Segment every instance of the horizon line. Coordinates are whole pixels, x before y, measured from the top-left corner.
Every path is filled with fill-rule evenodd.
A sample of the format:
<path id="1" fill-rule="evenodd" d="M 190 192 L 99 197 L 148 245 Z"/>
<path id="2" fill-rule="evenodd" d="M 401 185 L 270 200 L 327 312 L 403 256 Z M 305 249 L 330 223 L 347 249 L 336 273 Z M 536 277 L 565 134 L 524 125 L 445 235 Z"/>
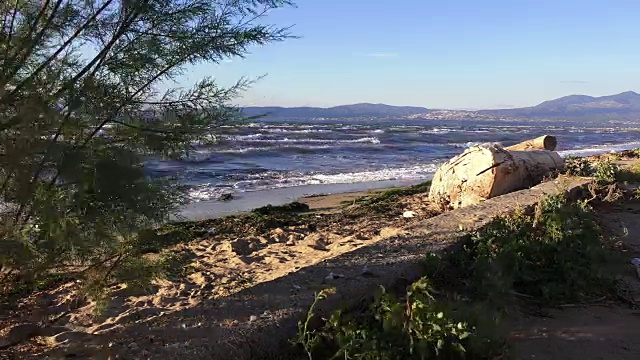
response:
<path id="1" fill-rule="evenodd" d="M 595 96 L 583 94 L 571 94 L 548 100 L 545 100 L 534 105 L 522 106 L 504 105 L 497 105 L 494 107 L 472 108 L 462 107 L 451 108 L 441 107 L 432 107 L 421 105 L 396 105 L 388 103 L 372 102 L 361 102 L 351 103 L 329 106 L 316 106 L 306 105 L 292 106 L 270 105 L 259 105 L 239 104 L 235 105 L 242 108 L 258 107 L 262 107 L 289 108 L 287 109 L 296 108 L 308 108 L 329 109 L 337 107 L 359 105 L 380 105 L 398 107 L 416 107 L 423 108 L 434 111 L 440 110 L 461 111 L 472 111 L 495 110 L 514 109 L 532 107 L 547 101 L 551 101 L 572 96 L 588 96 L 596 98 L 603 97 L 620 95 L 630 93 L 640 95 L 637 91 L 629 90 L 613 94 L 607 95 Z"/>

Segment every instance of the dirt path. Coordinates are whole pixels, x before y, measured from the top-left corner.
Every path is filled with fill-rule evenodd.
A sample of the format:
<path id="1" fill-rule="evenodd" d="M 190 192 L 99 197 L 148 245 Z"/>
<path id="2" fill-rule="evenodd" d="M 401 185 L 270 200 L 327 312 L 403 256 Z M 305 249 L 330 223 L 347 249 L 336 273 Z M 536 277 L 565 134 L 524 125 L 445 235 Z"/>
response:
<path id="1" fill-rule="evenodd" d="M 627 306 L 619 303 L 602 303 L 586 306 L 567 306 L 561 309 L 548 310 L 543 316 L 526 316 L 516 319 L 512 342 L 514 343 L 513 354 L 516 359 L 528 359 L 545 360 L 550 359 L 581 360 L 611 359 L 622 360 L 640 359 L 640 310 L 631 305 Z M 623 285 L 621 295 L 631 302 L 640 303 L 640 280 L 635 270 L 630 264 L 631 258 L 640 257 L 640 201 L 635 200 L 596 209 L 605 232 L 618 238 L 623 251 L 619 258 L 611 259 L 611 269 L 604 269 L 612 272 Z"/>

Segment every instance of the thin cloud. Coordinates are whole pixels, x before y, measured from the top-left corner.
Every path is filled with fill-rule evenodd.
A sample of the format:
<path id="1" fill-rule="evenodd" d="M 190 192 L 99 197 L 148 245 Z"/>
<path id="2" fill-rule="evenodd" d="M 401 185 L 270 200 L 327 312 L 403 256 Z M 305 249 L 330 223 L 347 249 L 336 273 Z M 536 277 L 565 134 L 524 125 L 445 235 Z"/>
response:
<path id="1" fill-rule="evenodd" d="M 375 53 L 371 53 L 365 54 L 365 56 L 369 57 L 388 58 L 399 57 L 399 54 L 398 53 L 390 52 L 379 52 Z"/>
<path id="2" fill-rule="evenodd" d="M 561 83 L 570 84 L 586 84 L 590 83 L 589 81 L 575 80 L 568 80 L 564 81 L 561 81 Z"/>

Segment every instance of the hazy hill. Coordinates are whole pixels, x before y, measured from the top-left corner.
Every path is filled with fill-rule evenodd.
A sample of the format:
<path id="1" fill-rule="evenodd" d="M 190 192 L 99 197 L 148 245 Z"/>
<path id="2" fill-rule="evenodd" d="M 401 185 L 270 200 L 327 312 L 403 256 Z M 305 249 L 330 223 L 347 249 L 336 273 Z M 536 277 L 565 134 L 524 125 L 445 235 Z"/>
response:
<path id="1" fill-rule="evenodd" d="M 425 118 L 442 118 L 442 114 L 446 112 L 446 119 L 472 119 L 479 114 L 484 118 L 501 117 L 529 119 L 607 120 L 640 120 L 640 94 L 629 91 L 614 95 L 595 97 L 584 95 L 571 95 L 547 101 L 535 106 L 522 108 L 508 109 L 485 110 L 470 112 L 454 110 L 432 110 L 422 107 L 398 106 L 364 103 L 326 108 L 310 107 L 247 107 L 243 109 L 245 116 L 253 116 L 266 114 L 268 118 L 293 118 L 302 119 L 317 118 L 394 117 L 401 118 L 413 115 L 420 115 Z"/>
<path id="2" fill-rule="evenodd" d="M 523 108 L 511 109 L 487 110 L 481 111 L 482 113 L 516 117 L 531 118 L 554 118 L 558 117 L 567 118 L 582 118 L 586 119 L 603 118 L 611 118 L 640 119 L 640 94 L 631 91 L 618 94 L 599 97 L 595 97 L 583 95 L 571 95 L 552 100 L 546 101 L 536 106 Z"/>
<path id="3" fill-rule="evenodd" d="M 425 113 L 430 110 L 421 107 L 399 106 L 394 106 L 382 104 L 359 103 L 361 104 L 345 105 L 327 108 L 309 107 L 294 107 L 290 108 L 280 107 L 245 107 L 243 111 L 245 115 L 250 116 L 265 114 L 269 117 L 282 118 L 316 118 L 320 117 L 333 118 L 366 117 L 380 117 L 395 116 L 400 117 L 409 115 Z"/>

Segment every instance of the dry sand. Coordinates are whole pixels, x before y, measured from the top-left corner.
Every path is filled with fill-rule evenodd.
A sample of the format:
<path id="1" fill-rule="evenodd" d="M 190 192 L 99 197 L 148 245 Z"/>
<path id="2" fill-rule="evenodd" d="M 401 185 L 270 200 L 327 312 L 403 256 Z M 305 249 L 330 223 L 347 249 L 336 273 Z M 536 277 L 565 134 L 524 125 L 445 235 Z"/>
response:
<path id="1" fill-rule="evenodd" d="M 262 220 L 244 216 L 207 220 L 194 224 L 205 233 L 190 241 L 173 246 L 169 252 L 180 261 L 176 273 L 164 280 L 156 281 L 148 292 L 140 292 L 117 285 L 112 286 L 113 296 L 98 318 L 93 315 L 97 305 L 92 302 L 71 304 L 77 288 L 76 283 L 68 283 L 45 293 L 39 293 L 22 300 L 16 312 L 2 321 L 0 328 L 12 323 L 28 322 L 37 323 L 48 317 L 56 317 L 54 333 L 46 334 L 13 349 L 25 357 L 54 346 L 65 346 L 88 341 L 96 334 L 113 333 L 116 340 L 119 329 L 134 323 L 158 327 L 172 314 L 190 312 L 193 318 L 183 320 L 192 326 L 212 320 L 199 318 L 198 311 L 202 304 L 220 299 L 230 299 L 244 289 L 257 286 L 296 272 L 301 272 L 323 261 L 377 242 L 395 234 L 403 227 L 438 213 L 429 207 L 425 193 L 401 197 L 368 205 L 355 204 L 355 200 L 376 195 L 385 190 L 308 197 L 300 200 L 309 205 L 311 211 L 301 216 L 283 216 L 288 223 L 263 226 Z M 291 292 L 309 285 L 305 283 L 291 284 Z M 416 216 L 410 218 L 404 217 L 403 212 L 412 210 Z M 271 296 L 285 295 L 288 300 L 291 294 L 272 293 Z M 340 273 L 319 276 L 341 277 Z M 230 319 L 228 326 L 235 326 Z"/>

